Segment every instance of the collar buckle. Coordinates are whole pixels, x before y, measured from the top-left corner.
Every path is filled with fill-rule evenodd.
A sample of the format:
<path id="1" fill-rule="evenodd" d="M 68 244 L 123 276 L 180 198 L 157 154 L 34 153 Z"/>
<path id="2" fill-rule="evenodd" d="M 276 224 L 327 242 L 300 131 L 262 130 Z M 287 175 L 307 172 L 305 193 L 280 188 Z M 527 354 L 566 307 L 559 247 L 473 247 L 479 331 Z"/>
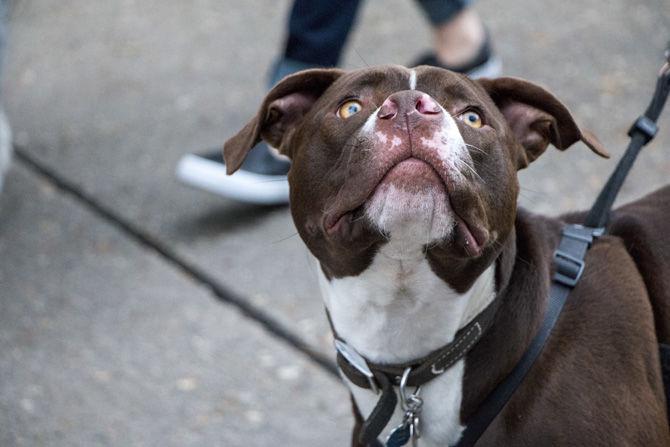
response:
<path id="1" fill-rule="evenodd" d="M 348 363 L 356 369 L 360 373 L 365 376 L 368 381 L 370 388 L 375 394 L 379 394 L 380 390 L 376 382 L 375 378 L 366 361 L 355 349 L 342 340 L 336 339 L 335 338 L 334 343 L 336 349 Z"/>

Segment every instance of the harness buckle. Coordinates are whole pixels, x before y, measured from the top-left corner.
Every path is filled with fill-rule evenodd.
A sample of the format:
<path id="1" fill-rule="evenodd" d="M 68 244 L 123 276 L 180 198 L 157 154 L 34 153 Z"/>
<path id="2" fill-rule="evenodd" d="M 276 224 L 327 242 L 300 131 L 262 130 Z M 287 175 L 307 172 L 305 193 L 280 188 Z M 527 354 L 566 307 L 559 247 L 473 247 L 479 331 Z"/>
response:
<path id="1" fill-rule="evenodd" d="M 646 116 L 642 115 L 636 120 L 628 132 L 628 136 L 632 138 L 635 133 L 639 133 L 643 135 L 645 145 L 654 138 L 658 130 L 658 125 L 652 120 Z"/>
<path id="2" fill-rule="evenodd" d="M 584 261 L 568 254 L 558 249 L 554 254 L 554 260 L 556 268 L 554 276 L 554 280 L 569 287 L 574 287 L 579 280 L 583 272 L 585 265 Z"/>
<path id="3" fill-rule="evenodd" d="M 594 228 L 576 224 L 572 224 L 565 227 L 562 232 L 563 236 L 558 248 L 554 253 L 554 258 L 555 272 L 553 278 L 555 281 L 571 288 L 575 287 L 580 278 L 583 273 L 585 267 L 584 256 L 594 239 L 604 234 L 604 228 Z"/>

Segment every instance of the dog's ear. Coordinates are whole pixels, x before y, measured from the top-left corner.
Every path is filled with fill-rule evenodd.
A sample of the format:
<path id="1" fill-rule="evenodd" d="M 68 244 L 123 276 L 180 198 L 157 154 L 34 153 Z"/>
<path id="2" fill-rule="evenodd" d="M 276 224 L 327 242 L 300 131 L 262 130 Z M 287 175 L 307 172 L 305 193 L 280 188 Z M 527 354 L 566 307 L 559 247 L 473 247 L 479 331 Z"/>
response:
<path id="1" fill-rule="evenodd" d="M 288 76 L 282 80 L 268 93 L 255 117 L 250 120 L 239 132 L 224 144 L 224 156 L 228 175 L 234 173 L 242 164 L 250 149 L 263 139 L 271 146 L 276 148 L 284 155 L 291 156 L 290 150 L 285 143 L 290 140 L 290 136 L 316 101 L 333 82 L 341 76 L 344 72 L 338 69 L 310 69 Z"/>
<path id="2" fill-rule="evenodd" d="M 609 155 L 603 146 L 593 134 L 587 131 L 580 130 L 566 107 L 553 95 L 541 87 L 530 82 L 518 78 L 504 77 L 493 79 L 479 79 L 479 83 L 487 92 L 504 116 L 517 140 L 524 150 L 520 154 L 517 164 L 518 169 L 522 169 L 542 154 L 550 143 L 560 150 L 565 150 L 579 140 L 583 141 L 594 153 L 609 159 Z"/>

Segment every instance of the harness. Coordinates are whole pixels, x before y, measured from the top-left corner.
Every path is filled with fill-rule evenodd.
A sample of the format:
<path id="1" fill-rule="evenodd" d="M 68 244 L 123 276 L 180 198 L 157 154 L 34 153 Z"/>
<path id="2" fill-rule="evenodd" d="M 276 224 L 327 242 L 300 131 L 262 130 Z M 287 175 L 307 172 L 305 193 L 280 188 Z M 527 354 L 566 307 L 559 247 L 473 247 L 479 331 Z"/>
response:
<path id="1" fill-rule="evenodd" d="M 585 256 L 595 239 L 604 234 L 614 200 L 641 149 L 654 138 L 658 130 L 657 122 L 670 92 L 670 42 L 664 56 L 665 62 L 659 73 L 653 98 L 645 112 L 634 123 L 628 133 L 631 139 L 628 147 L 588 214 L 583 225 L 575 224 L 566 225 L 562 231 L 562 237 L 553 257 L 554 271 L 550 288 L 548 305 L 541 325 L 522 357 L 505 379 L 487 396 L 467 422 L 466 427 L 456 447 L 473 447 L 520 385 L 542 351 L 558 319 L 571 291 L 577 284 L 585 268 Z M 491 325 L 497 308 L 496 299 L 456 334 L 453 341 L 422 358 L 408 363 L 393 365 L 369 363 L 343 340 L 339 338 L 328 315 L 335 339 L 338 366 L 344 375 L 358 387 L 370 389 L 379 395 L 379 400 L 371 413 L 362 425 L 358 441 L 363 445 L 397 447 L 407 444 L 411 440 L 415 447 L 420 436 L 421 386 L 442 374 L 466 355 Z M 398 386 L 401 406 L 404 416 L 400 425 L 394 428 L 384 444 L 377 439 L 390 420 L 399 401 L 393 387 Z M 670 390 L 670 345 L 659 345 L 666 395 Z M 670 413 L 670 394 L 667 398 Z"/>

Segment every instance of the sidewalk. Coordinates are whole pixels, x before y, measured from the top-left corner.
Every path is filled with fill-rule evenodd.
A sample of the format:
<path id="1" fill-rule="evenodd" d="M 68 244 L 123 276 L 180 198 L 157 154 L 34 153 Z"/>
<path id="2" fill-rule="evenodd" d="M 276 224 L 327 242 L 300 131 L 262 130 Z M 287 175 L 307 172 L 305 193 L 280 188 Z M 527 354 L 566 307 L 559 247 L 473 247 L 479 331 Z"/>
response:
<path id="1" fill-rule="evenodd" d="M 189 2 L 166 0 L 93 2 L 82 0 L 21 0 L 12 12 L 4 86 L 6 107 L 20 152 L 0 197 L 0 352 L 0 446 L 144 445 L 179 446 L 347 445 L 352 422 L 345 390 L 321 361 L 333 357 L 314 272 L 316 265 L 301 244 L 286 208 L 257 209 L 185 188 L 173 179 L 174 166 L 183 153 L 218 146 L 246 122 L 263 98 L 265 72 L 278 47 L 289 2 L 208 0 Z M 567 104 L 583 127 L 593 130 L 614 155 L 611 161 L 600 160 L 579 144 L 566 153 L 551 149 L 522 174 L 521 204 L 539 212 L 555 213 L 589 205 L 627 144 L 625 132 L 650 99 L 662 49 L 670 35 L 670 4 L 656 0 L 608 2 L 606 10 L 598 0 L 553 2 L 483 0 L 477 5 L 491 30 L 508 75 L 520 76 L 545 85 Z M 408 63 L 428 46 L 429 35 L 415 3 L 407 0 L 371 0 L 366 3 L 343 64 L 346 69 L 382 63 Z M 661 117 L 659 137 L 642 154 L 622 194 L 623 201 L 643 195 L 670 180 L 670 112 Z"/>

